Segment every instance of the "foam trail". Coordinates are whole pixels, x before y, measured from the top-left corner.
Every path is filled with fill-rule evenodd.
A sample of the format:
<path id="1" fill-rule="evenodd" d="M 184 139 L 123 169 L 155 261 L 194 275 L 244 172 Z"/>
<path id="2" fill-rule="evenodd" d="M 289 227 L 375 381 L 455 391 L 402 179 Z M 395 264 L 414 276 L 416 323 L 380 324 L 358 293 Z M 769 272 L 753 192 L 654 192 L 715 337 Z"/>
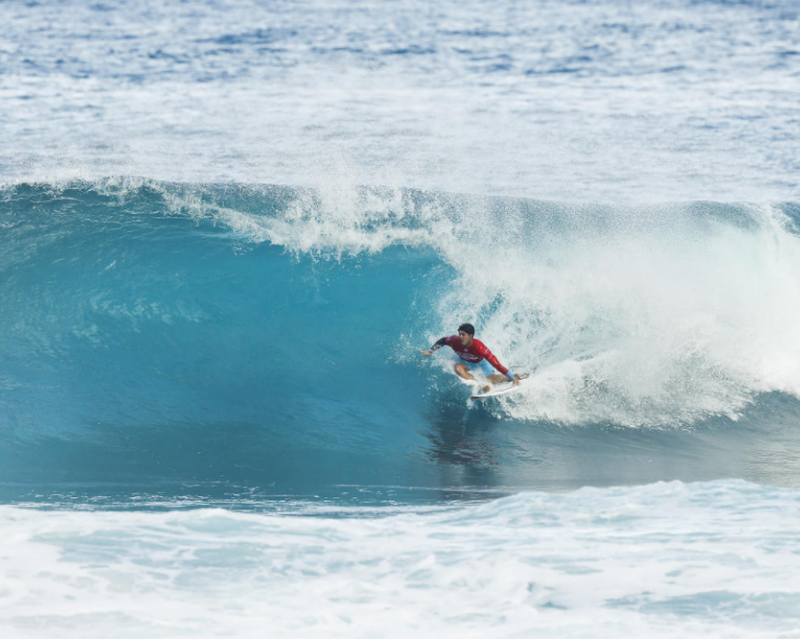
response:
<path id="1" fill-rule="evenodd" d="M 511 637 L 664 636 L 679 637 L 792 636 L 800 623 L 800 597 L 792 586 L 800 566 L 791 532 L 800 525 L 797 490 L 777 490 L 729 481 L 694 485 L 675 483 L 603 490 L 585 489 L 567 494 L 522 494 L 477 506 L 365 519 L 355 511 L 345 518 L 247 514 L 211 508 L 167 513 L 47 511 L 0 507 L 7 552 L 0 558 L 5 581 L 0 597 L 2 627 L 8 635 L 116 635 L 121 627 L 134 636 L 220 635 L 242 637 L 374 636 Z"/>

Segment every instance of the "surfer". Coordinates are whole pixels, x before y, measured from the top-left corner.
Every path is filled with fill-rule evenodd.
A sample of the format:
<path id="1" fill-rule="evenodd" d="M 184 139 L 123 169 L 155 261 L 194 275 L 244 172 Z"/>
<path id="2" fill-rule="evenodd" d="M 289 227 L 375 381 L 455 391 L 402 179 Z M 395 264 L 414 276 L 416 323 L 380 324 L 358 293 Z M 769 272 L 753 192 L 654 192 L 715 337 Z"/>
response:
<path id="1" fill-rule="evenodd" d="M 472 372 L 480 373 L 492 384 L 498 384 L 509 379 L 515 386 L 519 384 L 521 376 L 513 373 L 501 364 L 488 348 L 480 341 L 474 338 L 475 330 L 473 324 L 465 323 L 458 328 L 458 335 L 440 338 L 429 350 L 422 350 L 421 354 L 425 356 L 432 356 L 435 351 L 444 346 L 450 346 L 458 355 L 461 361 L 455 364 L 454 368 L 457 375 L 463 379 L 478 383 Z M 483 385 L 482 390 L 487 393 L 492 387 Z M 490 365 L 500 373 L 493 373 Z"/>

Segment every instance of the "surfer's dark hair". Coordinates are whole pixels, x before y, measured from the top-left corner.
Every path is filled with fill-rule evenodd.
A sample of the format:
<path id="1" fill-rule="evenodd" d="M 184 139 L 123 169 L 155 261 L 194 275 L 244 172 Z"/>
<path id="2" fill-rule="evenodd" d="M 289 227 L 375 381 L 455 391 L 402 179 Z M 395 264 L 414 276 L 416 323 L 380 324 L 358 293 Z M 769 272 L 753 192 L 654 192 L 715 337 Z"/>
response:
<path id="1" fill-rule="evenodd" d="M 468 323 L 463 323 L 465 324 L 460 325 L 458 329 L 459 332 L 463 331 L 468 334 L 470 335 L 474 335 L 475 333 L 475 329 L 473 325 Z"/>

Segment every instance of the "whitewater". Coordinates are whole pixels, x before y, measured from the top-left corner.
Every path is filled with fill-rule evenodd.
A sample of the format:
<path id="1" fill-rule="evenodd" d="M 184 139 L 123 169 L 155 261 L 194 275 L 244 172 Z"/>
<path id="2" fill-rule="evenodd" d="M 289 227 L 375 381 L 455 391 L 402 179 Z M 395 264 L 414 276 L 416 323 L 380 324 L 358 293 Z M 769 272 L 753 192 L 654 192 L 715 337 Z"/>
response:
<path id="1" fill-rule="evenodd" d="M 634 5 L 622 2 L 301 3 L 204 0 L 194 3 L 0 2 L 0 473 L 0 637 L 800 637 L 800 429 L 800 220 L 799 173 L 800 24 L 796 3 L 663 1 Z M 531 376 L 520 392 L 478 404 L 453 374 L 451 352 L 419 353 L 467 321 L 504 364 Z"/>

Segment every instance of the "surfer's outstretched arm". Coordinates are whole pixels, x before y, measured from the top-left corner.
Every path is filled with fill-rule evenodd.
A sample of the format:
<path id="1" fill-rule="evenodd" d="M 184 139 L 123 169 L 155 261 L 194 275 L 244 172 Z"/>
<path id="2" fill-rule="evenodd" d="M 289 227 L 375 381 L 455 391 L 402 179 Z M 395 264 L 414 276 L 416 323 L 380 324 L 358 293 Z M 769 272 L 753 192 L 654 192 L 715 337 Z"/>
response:
<path id="1" fill-rule="evenodd" d="M 425 356 L 430 356 L 437 350 L 446 344 L 447 338 L 443 337 L 431 346 L 431 348 L 427 350 L 421 350 L 421 354 Z"/>

